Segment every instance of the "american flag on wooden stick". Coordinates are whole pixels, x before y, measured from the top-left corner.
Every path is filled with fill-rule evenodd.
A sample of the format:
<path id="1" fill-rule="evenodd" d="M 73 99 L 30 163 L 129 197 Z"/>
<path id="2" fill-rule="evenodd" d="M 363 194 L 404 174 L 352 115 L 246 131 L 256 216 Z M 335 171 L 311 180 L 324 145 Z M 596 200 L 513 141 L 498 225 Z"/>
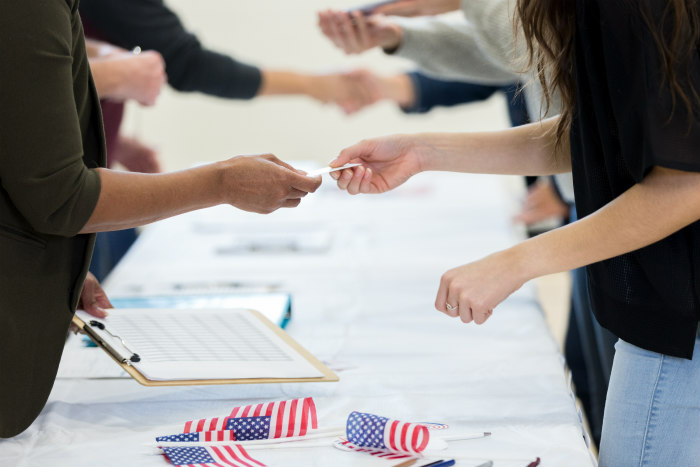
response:
<path id="1" fill-rule="evenodd" d="M 156 437 L 156 441 L 200 442 L 268 439 L 307 435 L 309 430 L 318 428 L 316 408 L 312 398 L 305 398 L 282 401 L 271 402 L 234 408 L 229 416 L 198 420 L 186 422 L 182 433 L 173 435 Z"/>
<path id="2" fill-rule="evenodd" d="M 266 467 L 264 464 L 252 458 L 241 445 L 228 445 L 226 446 L 214 446 L 172 447 L 162 448 L 164 455 L 171 464 L 176 466 L 199 467 Z"/>
<path id="3" fill-rule="evenodd" d="M 393 420 L 373 414 L 358 412 L 354 411 L 348 416 L 346 427 L 346 434 L 349 441 L 356 446 L 381 449 L 410 454 L 419 454 L 427 447 L 429 440 L 429 432 L 427 426 L 416 423 L 410 423 Z"/>

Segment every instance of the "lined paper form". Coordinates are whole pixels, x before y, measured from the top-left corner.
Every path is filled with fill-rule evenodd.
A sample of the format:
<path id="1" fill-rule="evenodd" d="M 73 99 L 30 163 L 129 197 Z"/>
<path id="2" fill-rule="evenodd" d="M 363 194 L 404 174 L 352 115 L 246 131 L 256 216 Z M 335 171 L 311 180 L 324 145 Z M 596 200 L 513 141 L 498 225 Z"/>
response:
<path id="1" fill-rule="evenodd" d="M 312 378 L 324 375 L 249 310 L 236 309 L 205 310 L 200 309 L 112 309 L 107 319 L 99 320 L 79 310 L 77 315 L 86 322 L 96 321 L 105 325 L 104 331 L 91 327 L 126 359 L 133 353 L 137 353 L 141 360 L 130 363 L 148 379 L 156 381 L 177 380 L 258 378 Z"/>

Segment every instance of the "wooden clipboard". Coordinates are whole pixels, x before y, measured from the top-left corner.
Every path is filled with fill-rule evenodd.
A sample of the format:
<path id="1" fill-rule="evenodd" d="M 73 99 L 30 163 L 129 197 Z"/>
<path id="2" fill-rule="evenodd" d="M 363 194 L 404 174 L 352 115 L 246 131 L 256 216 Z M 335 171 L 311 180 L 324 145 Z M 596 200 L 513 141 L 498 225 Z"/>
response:
<path id="1" fill-rule="evenodd" d="M 135 380 L 142 385 L 151 387 L 162 386 L 222 385 L 233 384 L 256 384 L 279 383 L 318 382 L 339 382 L 339 377 L 312 354 L 293 339 L 284 331 L 256 310 L 246 309 L 252 314 L 321 373 L 322 377 L 294 378 L 254 378 L 220 379 L 172 380 L 152 380 L 148 379 L 132 365 L 119 361 L 115 355 L 107 349 L 100 339 L 90 332 L 84 321 L 74 314 L 73 323 L 99 347 L 105 351 L 119 366 Z"/>

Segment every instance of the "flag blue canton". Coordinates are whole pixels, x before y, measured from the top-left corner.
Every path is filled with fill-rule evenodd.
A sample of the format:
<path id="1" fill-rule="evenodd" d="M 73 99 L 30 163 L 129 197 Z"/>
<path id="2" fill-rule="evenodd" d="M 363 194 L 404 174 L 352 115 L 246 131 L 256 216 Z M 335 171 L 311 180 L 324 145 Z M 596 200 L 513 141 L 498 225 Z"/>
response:
<path id="1" fill-rule="evenodd" d="M 167 442 L 199 442 L 199 433 L 195 432 L 193 433 L 185 433 L 166 436 L 162 436 L 156 437 L 156 441 Z"/>
<path id="2" fill-rule="evenodd" d="M 270 434 L 271 416 L 259 416 L 255 417 L 231 418 L 227 420 L 225 429 L 234 431 L 236 440 L 241 441 L 263 439 L 268 439 Z"/>
<path id="3" fill-rule="evenodd" d="M 173 447 L 171 448 L 163 448 L 163 450 L 173 465 L 182 465 L 201 464 L 214 463 L 215 460 L 204 447 Z"/>
<path id="4" fill-rule="evenodd" d="M 384 433 L 388 418 L 366 413 L 352 412 L 347 420 L 346 433 L 349 441 L 356 445 L 360 446 L 386 449 L 384 442 Z"/>

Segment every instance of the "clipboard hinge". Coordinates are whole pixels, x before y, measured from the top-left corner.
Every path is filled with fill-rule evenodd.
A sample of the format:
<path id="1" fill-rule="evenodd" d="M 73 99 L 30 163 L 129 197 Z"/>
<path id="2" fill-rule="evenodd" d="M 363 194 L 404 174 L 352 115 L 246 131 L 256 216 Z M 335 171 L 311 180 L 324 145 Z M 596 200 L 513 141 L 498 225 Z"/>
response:
<path id="1" fill-rule="evenodd" d="M 116 358 L 122 363 L 130 365 L 141 361 L 141 357 L 129 348 L 123 338 L 110 332 L 103 323 L 96 320 L 90 320 L 87 324 L 89 326 L 84 326 L 84 330 L 95 340 L 101 344 Z M 130 355 L 128 358 L 114 348 L 94 331 L 92 328 L 93 327 L 105 332 L 120 342 L 123 347 Z"/>

